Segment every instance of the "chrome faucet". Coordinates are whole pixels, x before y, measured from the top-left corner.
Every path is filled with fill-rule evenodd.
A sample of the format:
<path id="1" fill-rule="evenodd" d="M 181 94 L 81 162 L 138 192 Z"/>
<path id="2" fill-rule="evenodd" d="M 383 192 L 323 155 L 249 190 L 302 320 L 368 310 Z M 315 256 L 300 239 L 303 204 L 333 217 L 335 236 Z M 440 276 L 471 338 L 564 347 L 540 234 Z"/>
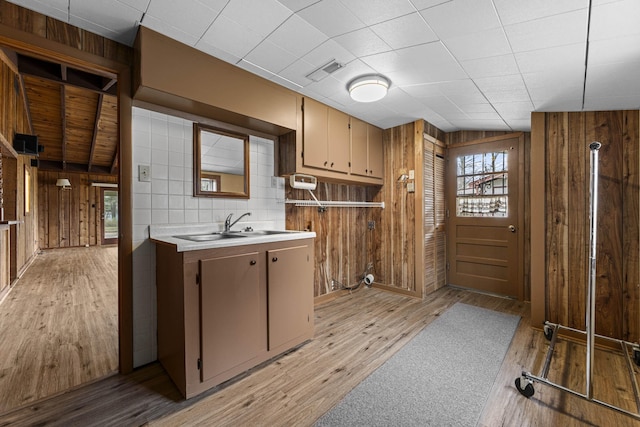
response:
<path id="1" fill-rule="evenodd" d="M 234 225 L 244 217 L 246 216 L 250 216 L 251 214 L 250 212 L 246 212 L 236 219 L 235 221 L 231 222 L 231 218 L 233 215 L 233 213 L 229 214 L 226 219 L 224 225 L 224 232 L 227 233 L 231 231 L 231 227 Z"/>

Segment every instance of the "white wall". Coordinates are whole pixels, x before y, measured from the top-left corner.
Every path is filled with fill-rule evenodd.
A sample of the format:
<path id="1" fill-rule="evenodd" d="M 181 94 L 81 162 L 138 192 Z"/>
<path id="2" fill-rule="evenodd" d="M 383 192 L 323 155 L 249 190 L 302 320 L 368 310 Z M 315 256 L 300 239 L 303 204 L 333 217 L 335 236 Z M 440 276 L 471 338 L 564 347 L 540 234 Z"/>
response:
<path id="1" fill-rule="evenodd" d="M 284 185 L 271 186 L 274 173 L 274 141 L 252 136 L 250 140 L 250 199 L 206 198 L 192 198 L 193 150 L 193 122 L 179 118 L 138 108 L 133 108 L 133 291 L 134 367 L 157 360 L 156 324 L 155 246 L 149 239 L 149 224 L 187 224 L 224 222 L 225 217 L 232 212 L 236 218 L 244 212 L 251 212 L 251 221 L 271 221 L 274 228 L 285 228 Z M 138 165 L 151 165 L 151 182 L 139 182 L 138 177 Z"/>

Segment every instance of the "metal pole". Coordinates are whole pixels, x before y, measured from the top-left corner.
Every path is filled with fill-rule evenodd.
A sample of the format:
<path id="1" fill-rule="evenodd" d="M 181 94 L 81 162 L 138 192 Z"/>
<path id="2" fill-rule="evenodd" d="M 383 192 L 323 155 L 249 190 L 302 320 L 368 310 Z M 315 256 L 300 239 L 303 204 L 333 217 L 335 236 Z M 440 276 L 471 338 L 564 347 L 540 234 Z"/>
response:
<path id="1" fill-rule="evenodd" d="M 586 395 L 588 399 L 592 399 L 593 395 L 593 387 L 592 383 L 593 373 L 594 342 L 595 324 L 595 297 L 596 275 L 596 251 L 597 217 L 598 185 L 598 151 L 601 147 L 601 142 L 592 142 L 589 146 L 591 153 L 591 162 L 590 167 L 591 173 L 589 194 L 590 192 L 590 271 L 588 287 L 586 313 L 586 333 L 587 337 L 586 354 Z"/>

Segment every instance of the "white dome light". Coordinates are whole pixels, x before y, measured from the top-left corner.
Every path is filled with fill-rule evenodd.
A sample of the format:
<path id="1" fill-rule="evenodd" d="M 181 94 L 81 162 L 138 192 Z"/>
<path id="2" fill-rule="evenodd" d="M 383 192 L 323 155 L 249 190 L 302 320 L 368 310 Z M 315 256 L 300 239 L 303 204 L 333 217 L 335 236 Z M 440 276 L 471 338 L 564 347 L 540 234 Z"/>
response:
<path id="1" fill-rule="evenodd" d="M 385 97 L 387 93 L 390 84 L 389 80 L 384 77 L 376 75 L 367 75 L 358 78 L 349 83 L 348 88 L 351 98 L 358 102 L 372 102 L 377 101 Z"/>

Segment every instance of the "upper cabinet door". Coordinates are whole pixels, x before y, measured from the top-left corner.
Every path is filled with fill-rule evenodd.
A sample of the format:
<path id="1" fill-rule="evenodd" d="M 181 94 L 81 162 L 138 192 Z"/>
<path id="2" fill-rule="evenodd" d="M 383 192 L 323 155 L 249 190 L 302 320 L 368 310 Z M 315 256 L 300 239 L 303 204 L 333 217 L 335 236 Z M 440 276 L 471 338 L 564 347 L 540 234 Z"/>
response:
<path id="1" fill-rule="evenodd" d="M 329 162 L 328 169 L 333 171 L 345 173 L 349 173 L 350 147 L 349 115 L 329 107 L 328 116 L 328 150 Z"/>
<path id="2" fill-rule="evenodd" d="M 320 168 L 328 168 L 329 163 L 328 158 L 328 107 L 309 98 L 304 98 L 303 125 L 303 162 L 305 166 Z"/>
<path id="3" fill-rule="evenodd" d="M 351 117 L 351 173 L 363 176 L 368 176 L 368 153 L 367 130 L 367 123 L 361 120 Z"/>
<path id="4" fill-rule="evenodd" d="M 375 178 L 383 178 L 383 147 L 382 139 L 383 130 L 372 125 L 368 125 L 368 175 Z"/>

